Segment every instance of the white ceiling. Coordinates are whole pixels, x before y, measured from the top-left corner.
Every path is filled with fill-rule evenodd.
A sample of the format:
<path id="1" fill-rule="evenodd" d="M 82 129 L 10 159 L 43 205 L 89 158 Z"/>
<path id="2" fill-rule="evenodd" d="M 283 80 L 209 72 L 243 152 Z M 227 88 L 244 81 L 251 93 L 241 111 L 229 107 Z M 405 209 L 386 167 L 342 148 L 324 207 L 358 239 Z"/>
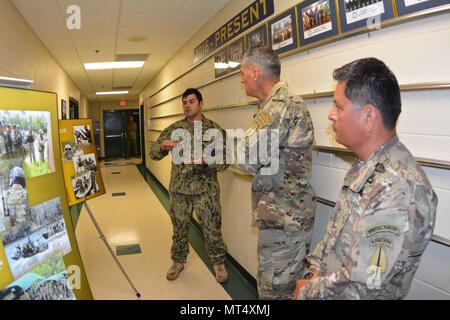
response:
<path id="1" fill-rule="evenodd" d="M 170 59 L 191 37 L 231 0 L 11 0 L 33 30 L 80 89 L 82 94 L 92 101 L 118 100 L 120 99 L 137 100 L 140 93 Z M 107 61 L 114 61 L 117 54 L 149 54 L 143 69 L 101 70 L 84 70 L 83 63 Z M 66 26 L 66 21 L 70 16 L 65 12 L 70 5 L 78 5 L 81 10 L 81 30 L 69 30 Z M 121 96 L 96 96 L 95 91 L 111 91 L 116 87 L 131 87 L 130 94 Z"/>

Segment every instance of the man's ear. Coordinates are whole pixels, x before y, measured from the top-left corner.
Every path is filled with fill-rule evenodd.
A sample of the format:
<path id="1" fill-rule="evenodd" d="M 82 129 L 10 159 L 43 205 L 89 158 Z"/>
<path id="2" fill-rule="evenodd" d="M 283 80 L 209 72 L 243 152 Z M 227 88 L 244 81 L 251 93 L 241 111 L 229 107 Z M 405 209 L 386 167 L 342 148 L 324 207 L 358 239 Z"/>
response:
<path id="1" fill-rule="evenodd" d="M 253 69 L 253 73 L 254 77 L 253 80 L 260 80 L 262 77 L 263 76 L 261 68 L 260 68 L 256 66 L 254 66 Z"/>
<path id="2" fill-rule="evenodd" d="M 364 127 L 367 132 L 371 132 L 375 126 L 376 124 L 380 119 L 380 113 L 378 109 L 374 106 L 371 104 L 367 104 L 362 108 L 362 112 L 361 112 L 363 119 Z"/>

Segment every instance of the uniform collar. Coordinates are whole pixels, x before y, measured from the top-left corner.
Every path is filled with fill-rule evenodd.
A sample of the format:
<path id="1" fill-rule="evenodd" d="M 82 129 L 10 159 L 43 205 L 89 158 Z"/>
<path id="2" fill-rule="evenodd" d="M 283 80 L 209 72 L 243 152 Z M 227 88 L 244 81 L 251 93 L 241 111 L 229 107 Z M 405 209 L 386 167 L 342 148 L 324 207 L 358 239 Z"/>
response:
<path id="1" fill-rule="evenodd" d="M 194 126 L 193 123 L 189 122 L 186 116 L 184 119 L 184 120 L 187 124 L 193 127 Z M 208 119 L 202 114 L 202 119 L 198 122 L 203 122 Z"/>
<path id="2" fill-rule="evenodd" d="M 399 140 L 397 135 L 393 137 L 380 147 L 369 157 L 367 161 L 361 162 L 360 160 L 356 160 L 353 164 L 345 180 L 344 185 L 353 191 L 359 193 L 367 181 L 372 175 L 376 170 L 381 172 L 385 169 L 387 161 L 386 153 L 396 144 L 397 144 Z"/>
<path id="3" fill-rule="evenodd" d="M 266 105 L 275 94 L 283 87 L 288 87 L 287 83 L 284 81 L 278 81 L 280 82 L 276 83 L 267 96 L 264 101 L 260 104 L 260 108 Z"/>

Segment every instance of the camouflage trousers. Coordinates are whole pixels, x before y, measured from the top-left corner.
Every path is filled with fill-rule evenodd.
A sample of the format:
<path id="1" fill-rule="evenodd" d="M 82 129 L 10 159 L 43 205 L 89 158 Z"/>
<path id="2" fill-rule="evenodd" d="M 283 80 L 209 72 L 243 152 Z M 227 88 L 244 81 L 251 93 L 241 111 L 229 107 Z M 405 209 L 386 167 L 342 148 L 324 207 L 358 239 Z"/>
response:
<path id="1" fill-rule="evenodd" d="M 189 250 L 189 235 L 191 219 L 193 210 L 195 211 L 202 229 L 208 255 L 213 264 L 220 264 L 224 262 L 226 257 L 227 249 L 222 237 L 221 230 L 221 215 L 220 196 L 218 193 L 213 195 L 207 193 L 199 195 L 186 195 L 170 192 L 170 208 L 169 213 L 172 221 L 173 229 L 171 256 L 172 260 L 178 262 L 185 263 Z"/>
<path id="2" fill-rule="evenodd" d="M 307 232 L 303 231 L 288 231 L 273 229 L 262 229 L 259 233 L 258 245 L 259 265 L 257 280 L 259 299 L 266 300 L 288 300 L 292 299 L 297 279 L 301 278 L 305 264 L 305 259 L 311 241 L 312 231 Z"/>

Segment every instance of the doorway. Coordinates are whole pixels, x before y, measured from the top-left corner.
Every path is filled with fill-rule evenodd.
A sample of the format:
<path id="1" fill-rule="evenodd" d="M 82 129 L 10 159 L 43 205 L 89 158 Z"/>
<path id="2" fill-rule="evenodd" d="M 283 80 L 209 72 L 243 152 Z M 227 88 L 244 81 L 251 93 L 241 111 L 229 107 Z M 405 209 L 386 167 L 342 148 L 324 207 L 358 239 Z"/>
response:
<path id="1" fill-rule="evenodd" d="M 130 109 L 126 110 L 106 110 L 103 112 L 105 155 L 105 159 L 132 158 L 140 158 L 142 153 L 141 151 L 140 118 L 140 114 L 139 109 Z M 135 125 L 132 128 L 136 138 L 126 139 L 129 120 L 131 117 Z M 130 148 L 130 142 L 134 146 Z"/>
<path id="2" fill-rule="evenodd" d="M 79 104 L 77 100 L 71 97 L 69 97 L 69 103 L 70 119 L 79 119 Z"/>

